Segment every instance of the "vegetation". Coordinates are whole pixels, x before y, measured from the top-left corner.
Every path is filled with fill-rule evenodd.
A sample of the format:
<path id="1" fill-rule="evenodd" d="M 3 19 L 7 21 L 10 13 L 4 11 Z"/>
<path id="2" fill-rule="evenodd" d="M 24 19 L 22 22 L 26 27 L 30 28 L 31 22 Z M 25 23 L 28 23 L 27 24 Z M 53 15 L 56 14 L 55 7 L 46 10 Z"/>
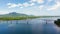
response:
<path id="1" fill-rule="evenodd" d="M 19 20 L 28 19 L 39 18 L 39 16 L 27 16 L 15 17 L 9 16 L 11 17 L 0 17 L 0 20 Z"/>
<path id="2" fill-rule="evenodd" d="M 55 24 L 60 27 L 60 19 L 56 20 L 58 21 L 54 21 Z"/>
<path id="3" fill-rule="evenodd" d="M 51 16 L 2 16 L 4 17 L 0 17 L 0 20 L 21 20 L 28 19 L 39 18 L 46 18 Z"/>

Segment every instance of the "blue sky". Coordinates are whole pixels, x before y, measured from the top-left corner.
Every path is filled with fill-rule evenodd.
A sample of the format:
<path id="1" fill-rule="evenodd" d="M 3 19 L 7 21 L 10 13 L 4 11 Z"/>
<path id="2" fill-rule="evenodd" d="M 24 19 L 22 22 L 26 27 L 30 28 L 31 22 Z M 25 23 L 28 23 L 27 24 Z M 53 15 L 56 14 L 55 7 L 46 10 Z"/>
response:
<path id="1" fill-rule="evenodd" d="M 60 0 L 0 0 L 0 14 L 5 14 L 11 12 L 24 13 L 24 14 L 33 15 L 46 16 L 60 16 Z"/>

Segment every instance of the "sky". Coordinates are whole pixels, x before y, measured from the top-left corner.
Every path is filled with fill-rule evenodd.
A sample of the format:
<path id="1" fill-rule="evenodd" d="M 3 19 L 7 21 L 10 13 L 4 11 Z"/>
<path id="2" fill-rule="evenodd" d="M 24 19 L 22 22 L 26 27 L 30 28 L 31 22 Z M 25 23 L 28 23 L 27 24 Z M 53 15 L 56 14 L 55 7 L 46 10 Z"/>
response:
<path id="1" fill-rule="evenodd" d="M 30 15 L 43 16 L 60 16 L 60 0 L 0 0 L 0 14 L 6 14 L 12 12 L 22 13 Z"/>

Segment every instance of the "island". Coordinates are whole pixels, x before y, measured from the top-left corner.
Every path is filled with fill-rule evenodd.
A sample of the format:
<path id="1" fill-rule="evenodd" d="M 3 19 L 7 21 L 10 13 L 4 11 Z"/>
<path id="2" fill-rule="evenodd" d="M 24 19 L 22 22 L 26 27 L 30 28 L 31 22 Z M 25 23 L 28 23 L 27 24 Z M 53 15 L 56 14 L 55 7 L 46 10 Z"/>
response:
<path id="1" fill-rule="evenodd" d="M 59 28 L 60 26 L 60 19 L 58 19 L 53 22 L 56 24 Z"/>

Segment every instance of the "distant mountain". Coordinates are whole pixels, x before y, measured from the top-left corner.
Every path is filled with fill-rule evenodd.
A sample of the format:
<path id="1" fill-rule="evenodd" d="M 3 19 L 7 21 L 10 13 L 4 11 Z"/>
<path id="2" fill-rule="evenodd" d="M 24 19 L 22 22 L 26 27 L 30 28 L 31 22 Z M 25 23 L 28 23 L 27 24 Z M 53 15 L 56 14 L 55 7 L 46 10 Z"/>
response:
<path id="1" fill-rule="evenodd" d="M 20 13 L 12 12 L 6 15 L 18 16 L 28 16 L 28 15 Z"/>
<path id="2" fill-rule="evenodd" d="M 7 14 L 1 15 L 0 16 L 1 17 L 5 16 L 3 17 L 7 16 L 5 17 L 12 16 L 14 17 L 19 16 L 30 16 L 28 15 L 20 13 L 12 12 Z"/>

